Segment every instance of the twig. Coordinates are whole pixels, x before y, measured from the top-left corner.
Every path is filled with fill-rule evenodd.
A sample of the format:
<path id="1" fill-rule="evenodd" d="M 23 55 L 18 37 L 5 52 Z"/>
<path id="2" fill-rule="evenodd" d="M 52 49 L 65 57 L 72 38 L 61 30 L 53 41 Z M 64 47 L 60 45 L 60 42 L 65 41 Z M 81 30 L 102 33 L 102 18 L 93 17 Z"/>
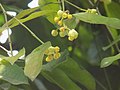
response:
<path id="1" fill-rule="evenodd" d="M 11 41 L 9 29 L 8 24 L 6 24 L 7 32 L 8 30 L 8 40 L 11 53 L 12 57 L 13 56 L 13 52 L 11 51 L 13 51 L 12 46 L 12 41 Z M 0 2 L 0 6 L 3 12 L 5 18 L 5 22 L 7 23 L 7 18 L 6 12 L 4 8 Z"/>
<path id="2" fill-rule="evenodd" d="M 36 38 L 40 43 L 44 44 L 44 42 L 35 35 L 29 28 L 18 19 L 17 18 L 10 15 L 12 17 L 16 20 L 25 28 L 27 28 L 25 29 L 29 31 L 27 32 L 30 32 L 34 38 Z"/>
<path id="3" fill-rule="evenodd" d="M 66 0 L 65 1 L 65 2 L 78 9 L 79 10 L 84 11 L 88 11 L 85 9 L 83 9 L 77 6 Z"/>
<path id="4" fill-rule="evenodd" d="M 9 52 L 7 49 L 0 45 L 0 48 L 4 50 L 5 52 Z"/>

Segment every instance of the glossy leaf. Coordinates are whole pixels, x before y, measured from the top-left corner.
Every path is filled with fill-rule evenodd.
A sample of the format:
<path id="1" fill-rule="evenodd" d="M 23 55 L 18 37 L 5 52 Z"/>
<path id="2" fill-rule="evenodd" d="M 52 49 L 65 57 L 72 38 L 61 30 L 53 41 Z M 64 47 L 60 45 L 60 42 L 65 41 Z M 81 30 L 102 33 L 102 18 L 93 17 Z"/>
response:
<path id="1" fill-rule="evenodd" d="M 120 19 L 115 18 L 111 18 L 107 17 L 94 14 L 86 13 L 77 13 L 79 14 L 74 14 L 75 17 L 80 20 L 88 23 L 95 24 L 103 24 L 111 27 L 116 29 L 120 29 Z"/>
<path id="2" fill-rule="evenodd" d="M 117 55 L 104 58 L 101 62 L 101 68 L 107 67 L 113 63 L 115 61 L 119 59 L 120 59 L 120 53 L 118 54 Z"/>
<path id="3" fill-rule="evenodd" d="M 56 84 L 64 90 L 83 90 L 75 84 L 65 73 L 65 72 L 60 69 L 55 69 L 53 70 L 51 71 L 53 72 L 46 71 L 42 72 L 42 74 L 45 78 L 51 82 Z"/>
<path id="4" fill-rule="evenodd" d="M 43 44 L 35 49 L 26 57 L 25 64 L 24 72 L 26 76 L 28 76 L 32 81 L 37 77 L 40 72 L 41 72 L 43 59 L 45 50 L 51 46 L 51 43 L 49 42 L 47 42 Z"/>
<path id="5" fill-rule="evenodd" d="M 11 83 L 16 85 L 21 84 L 28 84 L 28 82 L 27 78 L 24 74 L 23 70 L 18 66 L 16 64 L 12 65 L 8 62 L 6 60 L 2 60 L 0 63 L 0 78 Z"/>
<path id="6" fill-rule="evenodd" d="M 88 71 L 84 69 L 79 67 L 79 66 L 73 59 L 69 58 L 67 60 L 60 64 L 59 65 L 58 67 L 64 71 L 70 78 L 78 82 L 83 85 L 88 89 L 86 90 L 96 90 L 96 85 L 95 80 L 92 76 Z"/>

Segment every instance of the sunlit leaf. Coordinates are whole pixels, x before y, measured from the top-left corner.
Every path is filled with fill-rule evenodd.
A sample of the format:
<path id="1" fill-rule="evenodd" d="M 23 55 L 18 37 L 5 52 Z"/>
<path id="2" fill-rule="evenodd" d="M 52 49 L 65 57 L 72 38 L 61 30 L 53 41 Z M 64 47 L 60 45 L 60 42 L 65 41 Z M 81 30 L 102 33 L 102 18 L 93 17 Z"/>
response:
<path id="1" fill-rule="evenodd" d="M 0 63 L 0 78 L 11 83 L 16 85 L 21 84 L 28 84 L 28 82 L 27 78 L 24 74 L 23 70 L 18 66 L 16 64 L 12 65 L 8 62 L 6 60 L 2 60 Z"/>
<path id="2" fill-rule="evenodd" d="M 107 67 L 113 63 L 115 61 L 119 59 L 120 59 L 120 53 L 118 54 L 117 55 L 104 58 L 101 62 L 101 68 Z"/>
<path id="3" fill-rule="evenodd" d="M 42 67 L 43 58 L 45 50 L 51 46 L 51 43 L 49 42 L 47 42 L 45 43 L 33 50 L 33 52 L 32 52 L 26 57 L 25 64 L 24 72 L 26 76 L 27 76 L 33 81 L 38 75 L 41 71 Z"/>

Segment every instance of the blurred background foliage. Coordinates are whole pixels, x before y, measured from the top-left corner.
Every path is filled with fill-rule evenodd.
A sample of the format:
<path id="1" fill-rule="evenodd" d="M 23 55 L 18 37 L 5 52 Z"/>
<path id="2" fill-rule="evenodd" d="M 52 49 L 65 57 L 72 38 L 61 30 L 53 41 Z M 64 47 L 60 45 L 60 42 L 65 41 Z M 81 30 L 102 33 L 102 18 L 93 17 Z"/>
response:
<path id="1" fill-rule="evenodd" d="M 119 62 L 116 62 L 112 65 L 104 69 L 100 68 L 100 61 L 105 57 L 113 55 L 119 52 L 116 48 L 115 46 L 105 51 L 103 51 L 102 47 L 109 45 L 119 34 L 119 30 L 111 29 L 113 28 L 109 29 L 105 26 L 101 25 L 90 24 L 80 21 L 79 20 L 75 28 L 79 33 L 79 38 L 73 42 L 68 41 L 67 38 L 53 37 L 50 35 L 52 29 L 55 29 L 54 25 L 45 17 L 41 17 L 34 19 L 24 23 L 27 25 L 39 38 L 45 42 L 47 41 L 51 41 L 53 46 L 59 45 L 61 49 L 63 52 L 66 48 L 69 52 L 69 56 L 80 66 L 78 67 L 84 68 L 93 75 L 94 78 L 96 82 L 96 90 L 120 90 L 120 79 L 119 81 L 120 75 L 119 71 L 120 67 Z M 72 0 L 68 0 L 72 3 L 84 9 L 93 8 L 97 7 L 102 15 L 110 17 L 120 18 L 120 0 L 112 0 L 109 4 L 105 2 L 100 2 L 100 0 Z M 26 51 L 26 55 L 27 55 L 35 48 L 40 45 L 38 41 L 32 37 L 30 33 L 24 28 L 20 25 L 13 28 L 12 27 L 12 32 L 13 32 L 11 36 L 12 40 L 13 48 L 19 50 L 23 47 L 25 47 Z M 50 82 L 44 77 L 45 73 L 41 74 L 39 74 L 39 76 L 33 82 L 29 81 L 31 83 L 28 85 L 13 85 L 6 82 L 0 80 L 0 85 L 1 89 L 0 90 L 61 90 L 61 88 L 55 84 Z M 0 0 L 0 1 L 4 6 L 6 10 L 15 11 L 18 13 L 22 10 L 29 8 L 27 7 L 28 3 L 32 1 L 30 0 Z M 68 10 L 73 14 L 80 11 L 66 3 L 65 4 L 66 10 Z M 1 9 L 0 12 L 0 25 L 1 27 L 4 23 L 4 19 Z M 62 71 L 56 70 L 54 70 L 54 72 L 48 74 L 54 77 L 55 79 L 54 73 L 58 74 L 61 72 L 62 74 Z M 75 82 L 78 86 L 82 87 L 82 90 L 87 90 L 85 87 L 77 82 Z M 2 45 L 8 49 L 9 49 L 8 43 L 6 41 L 6 43 Z M 6 53 L 2 50 L 0 50 L 0 54 L 6 55 Z M 75 69 L 73 70 L 77 70 L 73 72 L 76 72 L 80 69 Z M 60 69 L 63 66 L 59 66 Z M 110 85 L 111 87 L 113 89 L 110 89 Z M 73 90 L 77 90 L 75 89 L 70 89 Z M 101 1 L 105 1 L 103 0 L 101 0 Z M 97 2 L 97 3 L 94 2 L 98 1 Z M 11 18 L 10 16 L 9 19 Z M 91 90 L 93 89 L 88 89 Z"/>

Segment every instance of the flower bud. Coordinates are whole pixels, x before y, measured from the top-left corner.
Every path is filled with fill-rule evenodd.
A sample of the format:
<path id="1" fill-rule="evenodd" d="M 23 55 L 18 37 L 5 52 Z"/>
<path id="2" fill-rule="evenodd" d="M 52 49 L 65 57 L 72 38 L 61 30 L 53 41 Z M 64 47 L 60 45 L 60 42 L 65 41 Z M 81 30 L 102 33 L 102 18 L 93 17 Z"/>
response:
<path id="1" fill-rule="evenodd" d="M 65 27 L 60 27 L 60 31 L 63 32 L 65 31 Z"/>
<path id="2" fill-rule="evenodd" d="M 63 24 L 61 20 L 60 21 L 59 20 L 57 24 L 60 26 L 62 26 L 62 24 Z"/>
<path id="3" fill-rule="evenodd" d="M 50 55 L 46 57 L 46 61 L 49 62 L 52 60 L 53 60 L 53 55 Z"/>
<path id="4" fill-rule="evenodd" d="M 69 13 L 67 17 L 69 18 L 67 19 L 72 19 L 72 15 L 70 14 Z"/>
<path id="5" fill-rule="evenodd" d="M 91 13 L 96 14 L 97 12 L 97 10 L 95 9 L 91 9 Z"/>
<path id="6" fill-rule="evenodd" d="M 74 39 L 74 37 L 68 37 L 69 42 L 70 41 L 73 41 Z"/>
<path id="7" fill-rule="evenodd" d="M 54 55 L 54 59 L 58 59 L 61 55 L 60 53 L 55 53 Z"/>
<path id="8" fill-rule="evenodd" d="M 54 47 L 50 46 L 48 49 L 49 52 L 48 55 L 53 54 L 54 54 Z"/>
<path id="9" fill-rule="evenodd" d="M 55 24 L 56 23 L 58 22 L 60 18 L 59 17 L 55 17 L 54 20 Z"/>
<path id="10" fill-rule="evenodd" d="M 68 15 L 65 11 L 62 15 L 63 18 L 67 18 Z"/>
<path id="11" fill-rule="evenodd" d="M 60 37 L 65 37 L 66 35 L 66 33 L 65 32 L 61 32 L 59 33 Z"/>
<path id="12" fill-rule="evenodd" d="M 54 46 L 54 49 L 56 53 L 60 51 L 60 49 L 57 45 L 55 48 Z"/>
<path id="13" fill-rule="evenodd" d="M 56 30 L 52 30 L 51 34 L 53 35 L 51 36 L 57 36 L 58 35 L 58 31 Z"/>
<path id="14" fill-rule="evenodd" d="M 75 30 L 73 29 L 69 31 L 68 34 L 69 37 L 67 38 L 71 41 L 72 41 L 78 37 L 78 32 Z"/>
<path id="15" fill-rule="evenodd" d="M 61 11 L 60 9 L 57 13 L 57 15 L 61 17 L 63 13 L 62 9 Z"/>

